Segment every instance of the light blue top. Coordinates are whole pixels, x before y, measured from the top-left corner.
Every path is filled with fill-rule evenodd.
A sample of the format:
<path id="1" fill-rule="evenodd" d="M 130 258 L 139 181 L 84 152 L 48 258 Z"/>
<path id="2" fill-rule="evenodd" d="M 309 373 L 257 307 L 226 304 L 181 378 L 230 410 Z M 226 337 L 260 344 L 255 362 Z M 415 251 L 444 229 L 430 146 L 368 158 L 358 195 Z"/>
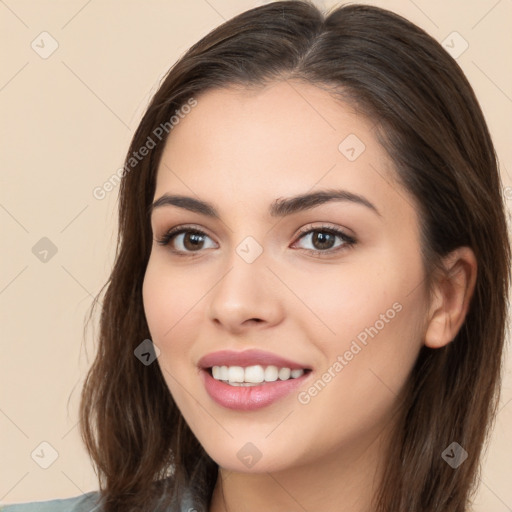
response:
<path id="1" fill-rule="evenodd" d="M 97 503 L 99 494 L 96 490 L 76 497 L 36 502 L 0 506 L 0 512 L 94 512 L 102 512 Z"/>
<path id="2" fill-rule="evenodd" d="M 102 512 L 102 508 L 99 504 L 99 491 L 92 491 L 82 495 L 70 498 L 8 505 L 0 505 L 0 512 Z M 197 512 L 205 510 L 204 508 L 199 506 L 198 503 L 194 503 L 189 493 L 187 491 L 180 507 L 171 509 L 168 512 Z"/>

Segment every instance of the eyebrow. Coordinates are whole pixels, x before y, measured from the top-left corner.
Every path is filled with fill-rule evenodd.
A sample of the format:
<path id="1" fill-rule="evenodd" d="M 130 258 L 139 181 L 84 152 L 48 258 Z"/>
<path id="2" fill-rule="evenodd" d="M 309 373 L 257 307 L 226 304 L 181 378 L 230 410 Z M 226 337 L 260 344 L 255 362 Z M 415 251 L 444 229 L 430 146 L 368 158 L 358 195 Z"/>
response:
<path id="1" fill-rule="evenodd" d="M 269 207 L 269 214 L 273 217 L 283 217 L 307 210 L 329 202 L 336 201 L 350 202 L 361 205 L 369 209 L 379 216 L 381 215 L 377 208 L 369 200 L 362 196 L 345 190 L 323 190 L 315 192 L 303 194 L 284 199 L 280 198 L 276 199 Z M 170 205 L 178 207 L 216 219 L 220 219 L 220 215 L 216 209 L 211 203 L 191 197 L 182 195 L 174 195 L 164 194 L 150 205 L 147 211 L 151 216 L 154 210 L 161 207 Z"/>

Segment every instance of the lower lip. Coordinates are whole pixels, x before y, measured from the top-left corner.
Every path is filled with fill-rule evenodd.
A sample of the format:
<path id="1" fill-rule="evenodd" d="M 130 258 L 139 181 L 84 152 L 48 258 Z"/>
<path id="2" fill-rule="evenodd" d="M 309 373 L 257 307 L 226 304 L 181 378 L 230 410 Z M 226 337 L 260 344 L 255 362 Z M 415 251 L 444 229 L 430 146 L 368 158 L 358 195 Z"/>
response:
<path id="1" fill-rule="evenodd" d="M 283 381 L 278 380 L 260 385 L 248 386 L 232 386 L 221 381 L 214 379 L 207 370 L 202 369 L 201 373 L 206 390 L 212 399 L 221 406 L 231 409 L 246 411 L 255 410 L 269 405 L 289 394 L 303 384 L 305 379 L 313 372 L 306 372 L 300 377 Z"/>

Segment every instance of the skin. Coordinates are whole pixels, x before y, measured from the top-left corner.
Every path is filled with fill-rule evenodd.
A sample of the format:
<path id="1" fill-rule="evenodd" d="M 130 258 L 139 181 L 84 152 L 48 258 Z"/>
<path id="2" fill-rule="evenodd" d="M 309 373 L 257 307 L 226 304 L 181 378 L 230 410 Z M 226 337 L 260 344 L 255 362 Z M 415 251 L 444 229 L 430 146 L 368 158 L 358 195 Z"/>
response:
<path id="1" fill-rule="evenodd" d="M 450 278 L 439 278 L 429 303 L 421 255 L 416 201 L 396 181 L 392 162 L 376 139 L 373 123 L 317 86 L 283 80 L 258 89 L 228 88 L 209 91 L 197 97 L 198 104 L 173 130 L 166 143 L 157 176 L 154 201 L 166 193 L 187 195 L 212 203 L 221 215 L 219 220 L 172 205 L 155 208 L 151 221 L 155 241 L 173 227 L 184 224 L 206 231 L 203 248 L 184 244 L 183 234 L 165 247 L 154 242 L 143 285 L 144 307 L 152 339 L 161 351 L 158 361 L 173 398 L 199 441 L 221 468 L 209 511 L 368 511 L 380 477 L 401 392 L 423 343 L 435 348 L 450 343 L 464 320 L 476 275 L 475 255 L 467 248 L 459 248 L 445 259 Z M 331 380 L 305 405 L 295 392 L 260 410 L 244 412 L 225 409 L 208 397 L 196 365 L 202 356 L 222 349 L 242 350 L 253 348 L 265 350 L 314 368 L 299 390 L 305 392 L 330 368 Z M 268 207 L 277 199 L 326 189 L 342 189 L 365 197 L 378 211 L 350 201 L 331 201 L 282 218 L 269 216 Z M 332 366 L 348 349 L 359 334 L 381 319 L 394 304 L 402 308 L 378 332 L 338 373 Z M 357 240 L 351 247 L 337 237 L 332 250 L 314 241 L 311 233 L 301 238 L 300 230 L 320 229 L 324 226 L 340 229 Z M 237 254 L 236 247 L 249 235 L 262 247 L 263 253 L 250 264 Z M 365 144 L 365 150 L 352 162 L 337 147 L 351 133 Z M 250 441 L 262 455 L 250 469 L 236 455 Z M 172 249 L 189 251 L 184 257 L 173 253 Z M 324 250 L 324 255 L 314 255 L 313 250 Z"/>

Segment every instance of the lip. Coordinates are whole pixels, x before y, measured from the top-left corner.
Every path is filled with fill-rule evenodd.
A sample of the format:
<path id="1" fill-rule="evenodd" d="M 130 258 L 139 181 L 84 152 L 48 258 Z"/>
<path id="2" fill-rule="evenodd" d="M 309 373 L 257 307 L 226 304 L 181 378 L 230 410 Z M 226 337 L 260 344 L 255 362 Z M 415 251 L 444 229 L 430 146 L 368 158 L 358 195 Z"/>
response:
<path id="1" fill-rule="evenodd" d="M 238 366 L 245 367 L 255 365 L 267 366 L 272 365 L 282 368 L 284 367 L 292 369 L 305 369 L 312 370 L 310 366 L 295 362 L 272 353 L 254 349 L 249 349 L 242 351 L 223 350 L 208 354 L 199 360 L 198 365 L 202 370 L 217 366 Z"/>
<path id="2" fill-rule="evenodd" d="M 201 358 L 198 363 L 202 380 L 208 394 L 216 403 L 226 408 L 243 411 L 255 410 L 269 405 L 289 394 L 303 384 L 312 372 L 305 372 L 301 377 L 281 381 L 267 382 L 261 385 L 247 386 L 233 386 L 214 379 L 209 370 L 212 366 L 238 366 L 245 367 L 255 365 L 267 366 L 272 365 L 281 368 L 312 370 L 310 366 L 300 363 L 272 353 L 255 349 L 249 349 L 242 351 L 224 350 L 211 353 Z"/>
<path id="3" fill-rule="evenodd" d="M 203 368 L 200 372 L 202 380 L 208 394 L 217 404 L 229 409 L 243 411 L 253 411 L 267 406 L 290 394 L 300 386 L 308 379 L 313 372 L 306 372 L 301 377 L 280 381 L 269 382 L 264 384 L 252 386 L 232 386 L 221 381 L 214 379 L 207 369 Z"/>

